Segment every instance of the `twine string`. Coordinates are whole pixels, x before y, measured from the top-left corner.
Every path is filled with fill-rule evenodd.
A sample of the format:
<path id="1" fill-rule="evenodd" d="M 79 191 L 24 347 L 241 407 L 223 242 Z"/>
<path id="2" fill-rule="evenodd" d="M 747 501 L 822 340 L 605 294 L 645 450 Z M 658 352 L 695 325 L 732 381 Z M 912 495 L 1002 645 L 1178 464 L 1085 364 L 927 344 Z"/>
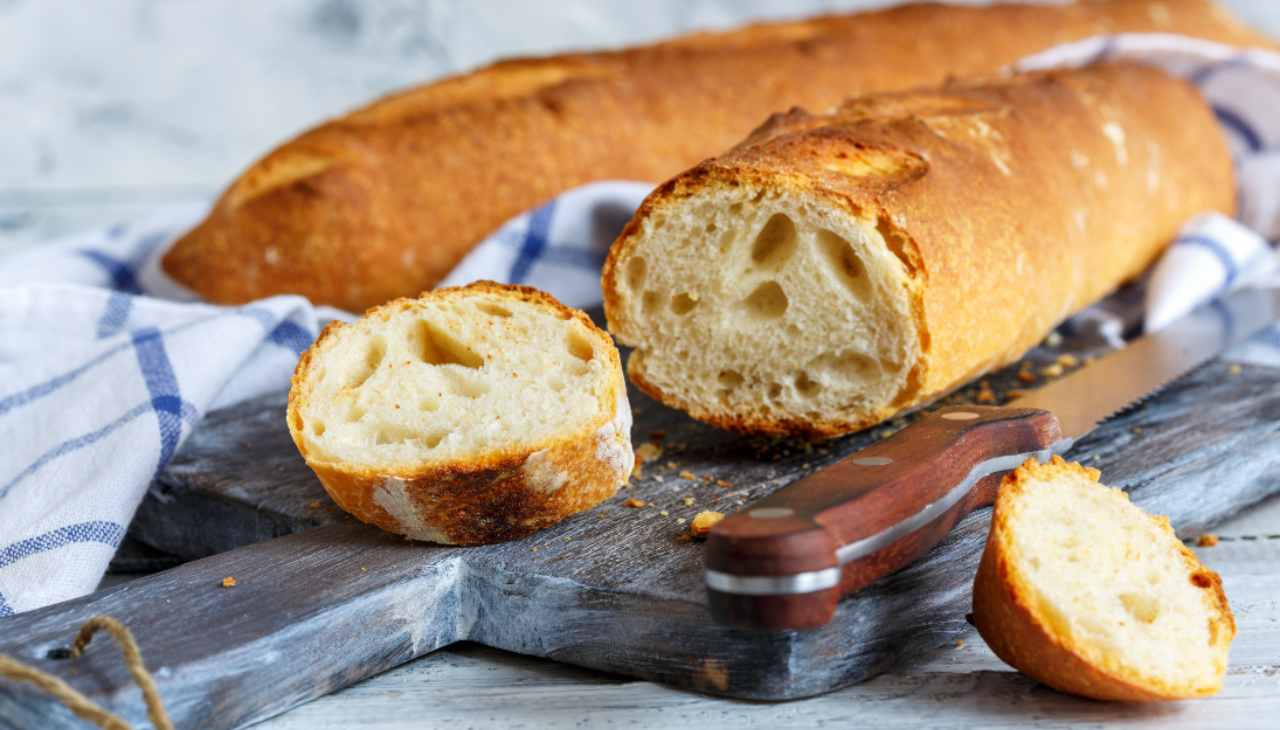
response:
<path id="1" fill-rule="evenodd" d="M 135 638 L 126 626 L 110 616 L 100 615 L 87 620 L 80 628 L 69 651 L 72 658 L 80 657 L 97 632 L 106 631 L 119 645 L 127 668 L 142 692 L 149 720 L 156 730 L 174 730 L 160 697 L 154 679 L 145 666 Z M 79 717 L 104 730 L 131 730 L 129 724 L 117 715 L 108 711 L 57 677 L 6 655 L 0 655 L 0 676 L 30 684 L 56 699 Z"/>

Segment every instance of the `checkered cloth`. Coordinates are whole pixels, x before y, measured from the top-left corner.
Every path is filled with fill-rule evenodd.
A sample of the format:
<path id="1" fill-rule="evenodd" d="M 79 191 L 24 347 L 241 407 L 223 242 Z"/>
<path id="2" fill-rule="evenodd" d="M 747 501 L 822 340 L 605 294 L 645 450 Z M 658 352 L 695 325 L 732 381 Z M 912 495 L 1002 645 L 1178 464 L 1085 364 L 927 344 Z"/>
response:
<path id="1" fill-rule="evenodd" d="M 313 307 L 299 296 L 278 296 L 237 307 L 208 306 L 167 279 L 156 265 L 160 252 L 207 209 L 203 202 L 162 210 L 149 219 L 55 242 L 0 260 L 0 487 L 0 617 L 81 595 L 95 588 L 150 482 L 209 410 L 287 387 L 293 364 L 326 319 L 349 317 L 345 313 Z M 1211 215 L 1192 221 L 1148 277 L 1144 297 L 1132 292 L 1111 298 L 1074 319 L 1070 326 L 1092 326 L 1116 343 L 1147 325 L 1156 328 L 1224 289 L 1262 279 L 1275 258 L 1266 241 L 1280 237 L 1280 56 L 1157 35 L 1104 37 L 1060 47 L 1024 61 L 1023 68 L 1082 64 L 1106 58 L 1135 58 L 1153 62 L 1191 79 L 1204 91 L 1232 141 L 1241 183 L 1239 222 Z M 508 223 L 474 250 L 445 281 L 450 285 L 485 277 L 539 287 L 578 307 L 599 303 L 598 272 L 608 245 L 652 185 L 639 182 L 607 182 L 576 189 Z M 1280 364 L 1280 339 L 1271 331 L 1244 354 L 1260 362 Z"/>

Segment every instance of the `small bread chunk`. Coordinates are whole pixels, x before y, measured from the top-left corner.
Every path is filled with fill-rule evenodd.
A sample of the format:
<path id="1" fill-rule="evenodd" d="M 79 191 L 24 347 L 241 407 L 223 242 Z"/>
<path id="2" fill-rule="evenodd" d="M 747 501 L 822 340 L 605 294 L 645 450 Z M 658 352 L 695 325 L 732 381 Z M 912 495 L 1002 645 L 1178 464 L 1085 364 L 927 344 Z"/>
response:
<path id="1" fill-rule="evenodd" d="M 974 622 L 985 641 L 1000 658 L 1034 679 L 1061 691 L 1102 700 L 1143 701 L 1180 699 L 1212 695 L 1220 689 L 1236 625 L 1218 575 L 1201 564 L 1176 536 L 1165 517 L 1148 515 L 1130 502 L 1125 492 L 1098 484 L 1099 472 L 1055 457 L 1050 465 L 1029 461 L 1005 478 L 998 494 L 992 526 L 974 586 Z"/>
<path id="2" fill-rule="evenodd" d="M 370 310 L 356 323 L 330 325 L 298 362 L 289 398 L 288 423 L 294 442 L 335 502 L 360 520 L 414 539 L 450 544 L 482 544 L 522 537 L 601 502 L 627 481 L 634 460 L 630 439 L 631 417 L 618 353 L 610 338 L 581 311 L 570 309 L 545 293 L 530 288 L 480 282 L 464 287 L 435 290 L 415 299 L 399 299 Z"/>

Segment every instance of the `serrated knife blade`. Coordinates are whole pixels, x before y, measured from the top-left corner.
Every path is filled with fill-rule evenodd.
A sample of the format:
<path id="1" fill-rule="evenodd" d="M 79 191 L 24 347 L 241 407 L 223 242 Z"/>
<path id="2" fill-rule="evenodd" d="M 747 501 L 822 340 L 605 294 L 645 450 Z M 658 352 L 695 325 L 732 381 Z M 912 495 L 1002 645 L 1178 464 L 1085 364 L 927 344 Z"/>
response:
<path id="1" fill-rule="evenodd" d="M 839 599 L 916 560 L 943 539 L 961 517 L 976 508 L 992 504 L 1002 475 L 1029 459 L 1044 461 L 1066 450 L 1098 424 L 1280 319 L 1280 289 L 1238 291 L 1202 306 L 1158 332 L 1148 334 L 1005 406 L 957 405 L 930 411 L 902 430 L 769 495 L 717 524 L 709 535 L 705 551 L 707 589 L 711 614 L 724 623 L 753 629 L 788 630 L 818 627 L 830 620 Z"/>
<path id="2" fill-rule="evenodd" d="M 1277 321 L 1280 316 L 1280 289 L 1243 289 L 1204 304 L 1161 330 L 1143 335 L 1119 349 L 1086 363 L 1082 368 L 1023 396 L 1012 404 L 1018 407 L 1047 410 L 1057 416 L 1068 447 L 1104 420 L 1158 391 L 1172 381 L 1219 355 Z"/>

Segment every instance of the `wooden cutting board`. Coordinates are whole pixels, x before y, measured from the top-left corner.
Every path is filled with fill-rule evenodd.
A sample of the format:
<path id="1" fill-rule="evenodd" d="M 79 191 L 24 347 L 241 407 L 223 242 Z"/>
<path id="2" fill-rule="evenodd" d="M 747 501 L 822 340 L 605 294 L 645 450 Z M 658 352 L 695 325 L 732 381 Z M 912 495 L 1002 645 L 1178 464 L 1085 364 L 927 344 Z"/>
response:
<path id="1" fill-rule="evenodd" d="M 475 548 L 418 545 L 358 524 L 333 509 L 297 455 L 284 428 L 283 393 L 210 415 L 156 484 L 134 525 L 132 535 L 163 551 L 193 558 L 247 545 L 77 600 L 0 621 L 0 650 L 37 664 L 137 723 L 146 718 L 139 695 L 105 636 L 79 660 L 55 659 L 84 619 L 99 612 L 117 616 L 133 628 L 178 726 L 227 728 L 258 720 L 461 639 L 731 697 L 780 700 L 810 696 L 855 682 L 949 644 L 964 631 L 972 579 L 989 521 L 989 509 L 970 515 L 928 558 L 844 601 L 831 625 L 817 631 L 758 634 L 725 628 L 710 621 L 703 592 L 701 546 L 685 539 L 685 521 L 704 508 L 730 512 L 884 435 L 881 428 L 819 447 L 738 437 L 699 425 L 633 391 L 636 445 L 661 437 L 663 452 L 631 486 L 600 507 L 520 542 Z M 1077 445 L 1071 456 L 1102 469 L 1106 482 L 1129 489 L 1138 505 L 1170 516 L 1185 538 L 1280 489 L 1280 370 L 1216 362 L 1205 366 L 1132 411 L 1110 421 Z M 0 682 L 0 727 L 56 726 L 72 717 L 37 692 Z M 1014 380 L 1012 368 L 990 380 L 995 393 L 1028 386 Z M 646 509 L 624 507 L 628 496 L 648 501 Z M 229 574 L 239 582 L 233 589 L 218 585 Z M 1055 352 L 1037 351 L 1034 356 L 1047 363 Z"/>

